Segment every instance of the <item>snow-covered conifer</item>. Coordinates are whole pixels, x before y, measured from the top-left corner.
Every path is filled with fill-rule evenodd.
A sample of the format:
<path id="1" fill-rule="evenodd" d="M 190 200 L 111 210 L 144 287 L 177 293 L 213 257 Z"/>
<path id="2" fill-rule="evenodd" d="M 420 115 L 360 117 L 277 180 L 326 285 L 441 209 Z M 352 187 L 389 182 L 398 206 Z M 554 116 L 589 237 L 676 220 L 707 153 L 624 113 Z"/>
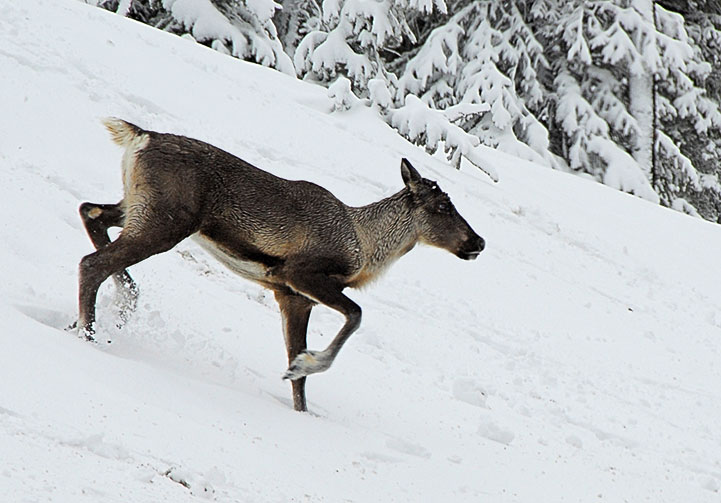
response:
<path id="1" fill-rule="evenodd" d="M 277 29 L 279 37 L 287 54 L 292 58 L 300 41 L 309 33 L 320 28 L 321 9 L 319 3 L 315 0 L 278 0 L 282 8 L 276 11 L 274 19 L 274 23 Z"/>
<path id="2" fill-rule="evenodd" d="M 577 1 L 561 6 L 562 15 L 554 33 L 562 43 L 559 47 L 562 57 L 553 57 L 554 71 L 566 81 L 555 89 L 557 116 L 553 126 L 564 138 L 563 147 L 570 155 L 571 168 L 592 174 L 600 180 L 627 191 L 648 196 L 647 185 L 651 185 L 664 205 L 680 207 L 685 205 L 673 203 L 686 191 L 716 190 L 718 183 L 710 177 L 702 177 L 674 140 L 672 121 L 682 119 L 692 120 L 698 132 L 705 132 L 719 122 L 718 106 L 706 97 L 697 84 L 702 81 L 709 69 L 686 31 L 683 17 L 647 0 Z M 564 113 L 569 109 L 568 103 L 580 100 L 591 106 L 585 111 L 595 116 L 593 121 L 578 121 L 575 125 Z M 630 185 L 607 171 L 619 169 L 609 161 L 617 162 L 627 158 L 617 155 L 619 149 L 632 156 L 636 164 L 625 162 L 626 179 L 638 182 Z M 584 154 L 578 153 L 579 145 L 586 145 Z M 605 128 L 596 123 L 598 118 L 605 122 Z M 588 145 L 595 145 L 595 151 L 588 150 Z"/>
<path id="3" fill-rule="evenodd" d="M 356 0 L 325 0 L 322 4 L 322 11 L 319 28 L 307 34 L 299 44 L 294 57 L 297 72 L 301 77 L 327 83 L 335 80 L 337 73 L 348 77 L 356 87 L 359 94 L 367 94 L 367 82 L 374 78 L 382 78 L 392 82 L 394 78 L 387 70 L 383 53 L 395 49 L 405 38 L 415 43 L 415 36 L 409 25 L 409 19 L 414 16 L 427 15 L 437 12 L 446 12 L 444 0 L 382 0 L 378 1 Z"/>
<path id="4" fill-rule="evenodd" d="M 463 129 L 477 136 L 483 144 L 550 166 L 556 165 L 556 159 L 550 154 L 547 130 L 533 113 L 541 109 L 545 99 L 545 93 L 538 77 L 539 69 L 548 66 L 543 53 L 543 48 L 528 25 L 524 16 L 513 1 L 493 0 L 486 2 L 456 2 L 450 7 L 457 12 L 446 23 L 432 31 L 415 56 L 409 60 L 398 83 L 398 99 L 410 93 L 418 95 L 431 107 L 442 109 L 461 103 L 487 104 L 490 108 L 487 113 L 470 115 L 458 123 Z"/>
<path id="5" fill-rule="evenodd" d="M 251 1 L 229 0 L 104 0 L 96 3 L 100 6 L 123 15 L 133 17 L 164 30 L 181 35 L 188 34 L 199 42 L 241 59 L 253 61 L 263 65 L 275 68 L 285 73 L 295 74 L 291 59 L 284 51 L 272 18 L 280 7 L 274 0 L 255 0 Z"/>
<path id="6" fill-rule="evenodd" d="M 485 162 L 475 149 L 480 143 L 478 138 L 452 123 L 450 117 L 442 111 L 430 108 L 420 99 L 412 94 L 407 94 L 404 105 L 398 108 L 386 110 L 385 115 L 389 124 L 411 141 L 422 146 L 430 153 L 434 153 L 442 146 L 452 165 L 459 168 L 463 156 L 495 181 L 499 179 L 496 170 Z M 488 106 L 482 106 L 470 112 L 488 111 Z"/>
<path id="7" fill-rule="evenodd" d="M 682 190 L 678 193 L 705 218 L 721 222 L 721 198 L 714 182 L 721 173 L 721 130 L 713 121 L 714 114 L 708 115 L 700 123 L 698 114 L 689 114 L 685 119 L 674 115 L 672 110 L 668 110 L 667 114 L 663 116 L 664 130 L 678 148 L 699 173 L 703 191 L 690 189 Z M 703 88 L 701 108 L 718 106 L 721 102 L 721 5 L 714 2 L 693 0 L 689 2 L 660 2 L 667 8 L 677 9 L 684 17 L 684 24 L 690 38 L 698 49 L 702 60 L 710 64 L 708 75 L 697 84 Z"/>

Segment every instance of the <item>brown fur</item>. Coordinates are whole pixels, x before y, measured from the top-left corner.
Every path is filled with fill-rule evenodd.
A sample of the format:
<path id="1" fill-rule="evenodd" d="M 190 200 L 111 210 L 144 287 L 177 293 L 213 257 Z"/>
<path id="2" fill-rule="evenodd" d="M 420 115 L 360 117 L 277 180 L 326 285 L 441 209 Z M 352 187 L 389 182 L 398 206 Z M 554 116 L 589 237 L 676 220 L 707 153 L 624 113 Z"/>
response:
<path id="1" fill-rule="evenodd" d="M 133 310 L 138 291 L 126 268 L 150 256 L 166 251 L 188 236 L 194 236 L 202 246 L 233 271 L 274 291 L 281 311 L 290 365 L 285 377 L 293 381 L 294 408 L 305 411 L 305 376 L 328 369 L 344 342 L 360 326 L 361 308 L 341 292 L 344 288 L 361 286 L 378 277 L 386 267 L 421 241 L 445 249 L 465 259 L 475 259 L 485 243 L 462 218 L 436 183 L 422 178 L 405 158 L 400 165 L 405 188 L 391 197 L 363 207 L 348 207 L 325 189 L 308 181 L 292 181 L 274 176 L 212 145 L 186 137 L 147 131 L 117 118 L 104 121 L 114 141 L 125 148 L 123 164 L 124 199 L 115 205 L 82 204 L 79 212 L 97 251 L 81 259 L 79 279 L 79 327 L 89 340 L 94 336 L 95 302 L 99 286 L 111 274 L 127 296 L 126 311 Z M 310 309 L 319 302 L 345 315 L 346 322 L 325 351 L 306 351 L 306 334 Z M 111 243 L 106 232 L 110 226 L 123 227 L 119 237 Z"/>

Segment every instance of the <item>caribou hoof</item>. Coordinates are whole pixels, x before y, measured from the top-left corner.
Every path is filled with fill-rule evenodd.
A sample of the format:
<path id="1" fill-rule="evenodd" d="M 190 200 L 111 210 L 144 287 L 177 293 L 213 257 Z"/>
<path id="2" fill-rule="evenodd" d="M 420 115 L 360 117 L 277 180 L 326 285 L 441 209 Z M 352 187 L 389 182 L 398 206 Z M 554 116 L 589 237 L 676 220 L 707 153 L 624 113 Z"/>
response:
<path id="1" fill-rule="evenodd" d="M 312 374 L 322 372 L 326 370 L 330 367 L 332 360 L 326 356 L 325 352 L 319 351 L 305 350 L 298 355 L 290 364 L 288 369 L 284 374 L 283 379 L 295 380 Z"/>
<path id="2" fill-rule="evenodd" d="M 79 328 L 77 320 L 75 321 L 65 328 L 65 332 L 75 333 L 79 337 L 89 342 L 96 342 L 96 339 L 94 338 L 95 332 L 92 327 L 87 327 Z"/>

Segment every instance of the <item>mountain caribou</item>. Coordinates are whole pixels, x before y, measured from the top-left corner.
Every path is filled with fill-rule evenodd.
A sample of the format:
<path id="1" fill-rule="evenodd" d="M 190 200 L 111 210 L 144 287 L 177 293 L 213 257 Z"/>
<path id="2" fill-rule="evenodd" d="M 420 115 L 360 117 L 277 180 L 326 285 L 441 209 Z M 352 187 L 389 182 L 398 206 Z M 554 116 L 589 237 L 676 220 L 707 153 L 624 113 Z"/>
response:
<path id="1" fill-rule="evenodd" d="M 122 172 L 124 195 L 118 204 L 83 203 L 79 209 L 83 223 L 97 251 L 82 258 L 79 268 L 79 317 L 77 325 L 83 337 L 94 341 L 96 295 L 101 284 L 111 275 L 127 300 L 123 320 L 136 303 L 137 287 L 125 268 L 169 249 L 191 235 L 212 255 L 232 271 L 273 291 L 281 311 L 289 366 L 283 378 L 291 380 L 294 409 L 306 411 L 305 377 L 328 369 L 350 335 L 359 327 L 362 309 L 342 292 L 347 287 L 360 287 L 377 277 L 384 269 L 420 242 L 447 250 L 465 260 L 475 259 L 486 244 L 459 214 L 448 197 L 434 181 L 422 178 L 406 158 L 400 162 L 404 189 L 389 197 L 363 207 L 348 207 L 327 190 L 311 182 L 281 179 L 205 142 L 181 136 L 148 131 L 123 120 L 113 118 L 103 121 L 115 143 L 123 147 Z M 342 313 L 346 322 L 325 350 L 306 350 L 306 335 L 311 308 L 320 303 Z M 107 233 L 108 227 L 123 227 L 117 239 L 111 241 Z"/>

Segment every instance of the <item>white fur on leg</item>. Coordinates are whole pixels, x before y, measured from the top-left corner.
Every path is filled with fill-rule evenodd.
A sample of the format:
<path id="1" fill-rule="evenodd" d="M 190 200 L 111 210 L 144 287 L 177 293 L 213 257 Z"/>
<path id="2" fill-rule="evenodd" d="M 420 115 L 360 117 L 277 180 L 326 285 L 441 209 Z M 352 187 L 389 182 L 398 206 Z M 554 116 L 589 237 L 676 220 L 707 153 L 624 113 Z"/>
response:
<path id="1" fill-rule="evenodd" d="M 332 359 L 326 351 L 318 351 L 306 350 L 301 353 L 292 361 L 284 375 L 283 379 L 295 380 L 311 374 L 322 372 L 328 369 L 331 365 Z"/>

